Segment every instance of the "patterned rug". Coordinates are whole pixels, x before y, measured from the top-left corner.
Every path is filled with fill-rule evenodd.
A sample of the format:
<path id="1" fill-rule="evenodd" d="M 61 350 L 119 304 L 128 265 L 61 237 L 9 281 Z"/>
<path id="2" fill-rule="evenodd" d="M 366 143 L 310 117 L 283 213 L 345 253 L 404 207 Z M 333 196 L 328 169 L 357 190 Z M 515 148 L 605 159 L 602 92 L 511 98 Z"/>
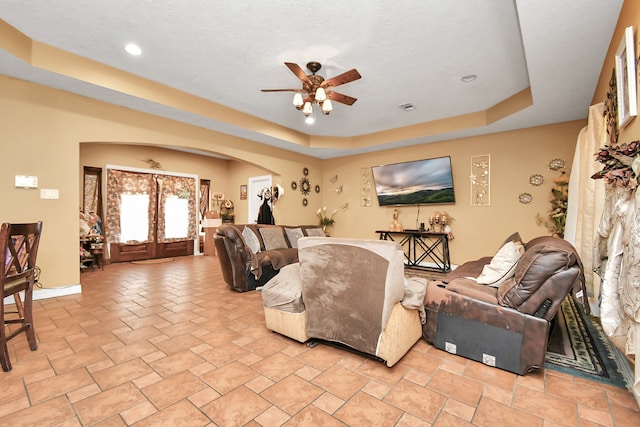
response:
<path id="1" fill-rule="evenodd" d="M 631 390 L 634 375 L 633 369 L 623 354 L 606 337 L 597 319 L 585 314 L 581 305 L 575 303 L 574 299 L 569 297 L 564 300 L 552 326 L 549 339 L 546 356 L 545 368 Z M 405 277 L 417 276 L 426 278 L 430 280 L 439 280 L 445 275 L 442 273 L 413 269 L 405 269 Z"/>
<path id="2" fill-rule="evenodd" d="M 631 390 L 633 375 L 632 369 L 629 363 L 622 353 L 610 341 L 605 335 L 597 319 L 585 314 L 581 305 L 575 303 L 574 299 L 568 297 L 563 302 L 552 328 L 547 349 L 545 368 L 567 373 L 577 376 Z"/>

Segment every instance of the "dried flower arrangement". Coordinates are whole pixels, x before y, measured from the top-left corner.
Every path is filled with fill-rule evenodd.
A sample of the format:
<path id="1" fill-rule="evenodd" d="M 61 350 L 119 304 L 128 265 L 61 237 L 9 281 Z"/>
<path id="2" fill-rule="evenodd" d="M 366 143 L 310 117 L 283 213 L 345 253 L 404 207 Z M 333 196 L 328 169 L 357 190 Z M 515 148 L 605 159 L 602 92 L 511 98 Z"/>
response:
<path id="1" fill-rule="evenodd" d="M 551 209 L 545 218 L 539 214 L 536 217 L 536 223 L 539 225 L 544 225 L 550 233 L 559 235 L 562 238 L 564 235 L 568 202 L 568 196 L 569 174 L 563 171 L 553 180 L 554 184 L 551 190 L 549 200 L 551 204 Z"/>
<path id="2" fill-rule="evenodd" d="M 640 141 L 635 140 L 629 143 L 625 143 L 614 147 L 606 145 L 599 150 L 595 155 L 595 160 L 600 163 L 604 164 L 604 168 L 599 172 L 591 176 L 592 179 L 604 179 L 606 183 L 615 186 L 631 189 L 635 189 L 638 185 L 637 178 L 640 167 Z"/>

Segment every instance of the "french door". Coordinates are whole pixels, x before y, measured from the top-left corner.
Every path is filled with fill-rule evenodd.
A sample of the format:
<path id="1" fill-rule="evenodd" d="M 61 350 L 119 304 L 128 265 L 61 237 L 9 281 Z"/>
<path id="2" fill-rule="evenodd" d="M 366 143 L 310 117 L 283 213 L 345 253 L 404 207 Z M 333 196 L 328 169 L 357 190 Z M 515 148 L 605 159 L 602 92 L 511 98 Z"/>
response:
<path id="1" fill-rule="evenodd" d="M 196 177 L 192 176 L 163 174 L 107 168 L 107 201 L 105 233 L 109 245 L 111 262 L 117 262 L 190 255 L 194 254 L 194 241 L 197 237 Z"/>

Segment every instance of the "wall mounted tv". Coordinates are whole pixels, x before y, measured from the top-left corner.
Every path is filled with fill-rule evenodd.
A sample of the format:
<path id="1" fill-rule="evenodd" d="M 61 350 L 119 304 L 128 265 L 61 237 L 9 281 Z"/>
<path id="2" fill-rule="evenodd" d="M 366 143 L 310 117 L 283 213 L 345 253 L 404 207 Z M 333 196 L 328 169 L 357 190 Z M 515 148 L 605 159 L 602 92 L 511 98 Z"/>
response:
<path id="1" fill-rule="evenodd" d="M 373 166 L 372 169 L 379 206 L 441 204 L 455 203 L 455 198 L 451 162 L 450 156 L 445 157 L 435 158 L 377 166 Z"/>

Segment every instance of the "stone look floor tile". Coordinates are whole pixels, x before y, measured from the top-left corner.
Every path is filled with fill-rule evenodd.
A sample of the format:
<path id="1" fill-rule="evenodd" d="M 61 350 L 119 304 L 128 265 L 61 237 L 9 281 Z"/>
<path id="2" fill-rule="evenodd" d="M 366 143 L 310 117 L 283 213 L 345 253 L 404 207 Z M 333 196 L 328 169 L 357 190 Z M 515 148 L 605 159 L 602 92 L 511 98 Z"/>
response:
<path id="1" fill-rule="evenodd" d="M 323 343 L 313 348 L 266 330 L 260 292 L 235 293 L 223 282 L 216 256 L 178 257 L 173 262 L 149 265 L 117 264 L 81 274 L 82 294 L 36 301 L 33 308 L 40 349 L 31 352 L 23 336 L 9 342 L 14 370 L 0 374 L 0 425 L 27 425 L 67 427 L 109 427 L 170 425 L 193 426 L 337 426 L 374 425 L 402 427 L 424 427 L 516 425 L 545 427 L 574 426 L 637 426 L 640 415 L 638 404 L 629 391 L 544 369 L 519 376 L 438 350 L 421 339 L 393 368 L 358 354 Z"/>

